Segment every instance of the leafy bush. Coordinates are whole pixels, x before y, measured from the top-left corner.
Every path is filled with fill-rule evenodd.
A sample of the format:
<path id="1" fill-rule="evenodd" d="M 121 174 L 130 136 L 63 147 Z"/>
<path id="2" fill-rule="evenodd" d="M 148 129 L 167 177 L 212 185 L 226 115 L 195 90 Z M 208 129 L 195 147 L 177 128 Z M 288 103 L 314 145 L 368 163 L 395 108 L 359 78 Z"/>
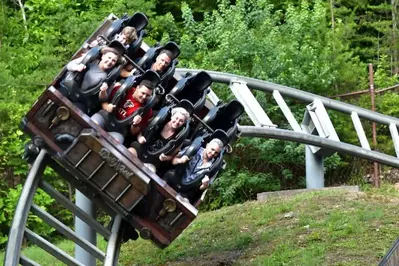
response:
<path id="1" fill-rule="evenodd" d="M 15 188 L 10 188 L 7 192 L 3 191 L 0 191 L 0 247 L 4 245 L 7 241 L 10 227 L 12 222 L 13 217 L 18 201 L 20 195 L 22 190 L 22 185 L 20 184 Z M 44 236 L 48 236 L 56 230 L 45 223 L 38 217 L 30 213 L 28 217 L 27 223 L 27 227 L 34 231 L 38 234 Z M 54 200 L 39 188 L 34 197 L 34 203 L 39 206 L 45 210 L 51 207 Z"/>
<path id="2" fill-rule="evenodd" d="M 3 170 L 7 168 L 12 168 L 15 175 L 19 176 L 27 173 L 27 165 L 22 159 L 23 148 L 25 139 L 22 132 L 18 126 L 23 116 L 27 109 L 27 106 L 12 102 L 0 101 L 0 119 L 2 122 L 0 126 L 0 170 Z"/>
<path id="3" fill-rule="evenodd" d="M 280 189 L 280 181 L 278 177 L 276 177 L 269 173 L 254 173 L 247 170 L 249 169 L 242 169 L 239 171 L 232 169 L 228 169 L 219 176 L 212 185 L 211 191 L 207 198 L 208 205 L 207 208 L 214 209 L 221 207 L 256 199 L 256 194 L 265 191 L 274 191 Z"/>

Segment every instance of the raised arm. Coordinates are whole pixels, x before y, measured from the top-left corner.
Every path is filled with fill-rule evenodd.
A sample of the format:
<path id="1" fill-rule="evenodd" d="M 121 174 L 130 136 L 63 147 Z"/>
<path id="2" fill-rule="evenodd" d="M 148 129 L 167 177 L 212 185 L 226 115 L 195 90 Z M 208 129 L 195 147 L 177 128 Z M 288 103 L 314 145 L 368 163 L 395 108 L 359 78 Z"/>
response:
<path id="1" fill-rule="evenodd" d="M 77 72 L 82 72 L 86 67 L 85 65 L 81 63 L 83 59 L 84 56 L 79 57 L 69 62 L 66 67 L 68 71 Z"/>

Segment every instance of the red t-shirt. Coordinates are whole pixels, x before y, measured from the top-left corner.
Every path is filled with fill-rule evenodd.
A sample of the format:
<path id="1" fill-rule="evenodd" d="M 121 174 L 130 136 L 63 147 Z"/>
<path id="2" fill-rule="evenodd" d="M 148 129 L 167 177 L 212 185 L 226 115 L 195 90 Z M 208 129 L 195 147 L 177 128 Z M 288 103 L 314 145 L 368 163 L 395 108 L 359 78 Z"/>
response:
<path id="1" fill-rule="evenodd" d="M 128 90 L 127 91 L 124 98 L 123 98 L 119 104 L 120 107 L 117 110 L 116 116 L 117 120 L 121 120 L 126 118 L 130 116 L 132 114 L 139 108 L 144 106 L 146 104 L 143 104 L 134 99 L 133 94 L 135 92 L 136 88 L 132 88 Z M 146 126 L 148 122 L 152 115 L 152 109 L 149 109 L 147 112 L 142 115 L 142 119 L 139 125 L 142 128 Z M 110 97 L 110 99 L 112 99 L 116 92 L 120 87 L 121 86 L 116 86 L 112 91 Z"/>

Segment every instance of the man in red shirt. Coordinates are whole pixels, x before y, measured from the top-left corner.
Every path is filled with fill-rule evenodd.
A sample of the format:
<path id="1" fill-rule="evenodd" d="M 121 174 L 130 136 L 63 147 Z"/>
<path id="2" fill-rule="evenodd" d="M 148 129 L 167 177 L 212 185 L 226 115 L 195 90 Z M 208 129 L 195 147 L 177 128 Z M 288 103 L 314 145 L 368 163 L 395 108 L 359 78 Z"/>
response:
<path id="1" fill-rule="evenodd" d="M 106 102 L 102 104 L 103 110 L 95 114 L 91 117 L 93 121 L 108 131 L 113 131 L 109 133 L 114 137 L 122 144 L 129 130 L 132 135 L 135 135 L 147 126 L 147 124 L 152 115 L 152 110 L 150 109 L 143 114 L 136 114 L 128 124 L 127 126 L 119 126 L 111 125 L 130 117 L 136 111 L 140 108 L 145 106 L 149 98 L 151 97 L 154 86 L 149 80 L 142 80 L 136 88 L 133 87 L 127 90 L 125 94 L 118 104 L 119 106 Z M 121 86 L 120 83 L 113 88 L 110 94 L 109 100 L 112 99 Z"/>

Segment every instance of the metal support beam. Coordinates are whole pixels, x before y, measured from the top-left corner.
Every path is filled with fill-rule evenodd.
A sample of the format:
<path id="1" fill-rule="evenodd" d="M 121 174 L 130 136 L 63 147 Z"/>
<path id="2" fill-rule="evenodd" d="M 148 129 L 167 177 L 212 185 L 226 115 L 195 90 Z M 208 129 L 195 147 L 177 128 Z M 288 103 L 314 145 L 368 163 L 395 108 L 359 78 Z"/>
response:
<path id="1" fill-rule="evenodd" d="M 308 189 L 319 188 L 323 188 L 324 186 L 324 161 L 323 157 L 313 153 L 308 144 L 305 148 L 306 166 L 306 188 Z"/>
<path id="2" fill-rule="evenodd" d="M 36 262 L 22 255 L 20 257 L 20 264 L 23 266 L 39 266 L 41 265 Z"/>
<path id="3" fill-rule="evenodd" d="M 118 265 L 118 257 L 120 249 L 121 241 L 121 237 L 120 233 L 122 221 L 122 217 L 118 214 L 113 221 L 111 233 L 107 248 L 106 255 L 104 262 L 104 266 L 111 266 Z"/>
<path id="4" fill-rule="evenodd" d="M 28 240 L 40 247 L 56 258 L 63 262 L 67 265 L 74 266 L 88 266 L 84 264 L 83 264 L 76 260 L 65 252 L 54 245 L 45 239 L 35 233 L 27 228 L 25 230 L 25 234 Z"/>
<path id="5" fill-rule="evenodd" d="M 212 89 L 211 88 L 207 96 L 214 106 L 216 106 L 220 103 L 220 99 L 218 97 Z"/>
<path id="6" fill-rule="evenodd" d="M 246 84 L 246 83 L 239 80 L 232 80 L 230 86 L 231 90 L 236 97 L 244 107 L 247 114 L 254 124 L 256 126 L 265 126 L 276 127 L 269 118 L 255 97 L 249 89 Z"/>
<path id="7" fill-rule="evenodd" d="M 100 234 L 107 240 L 109 239 L 109 236 L 111 232 L 96 220 L 92 217 L 87 214 L 86 212 L 79 208 L 71 201 L 59 192 L 56 190 L 50 185 L 44 181 L 41 181 L 40 186 L 43 190 L 63 206 L 69 210 L 75 215 L 77 216 L 86 223 L 90 225 L 96 232 Z"/>
<path id="8" fill-rule="evenodd" d="M 371 150 L 369 143 L 364 131 L 362 124 L 358 115 L 356 112 L 352 112 L 351 117 L 356 131 L 360 142 L 363 149 Z"/>
<path id="9" fill-rule="evenodd" d="M 399 137 L 397 127 L 395 124 L 391 123 L 389 126 L 390 131 L 394 146 L 397 158 L 398 156 L 399 158 Z"/>
<path id="10" fill-rule="evenodd" d="M 304 132 L 313 135 L 317 135 L 323 138 L 335 140 L 340 141 L 335 129 L 323 104 L 319 99 L 315 99 L 313 103 L 307 105 L 301 126 Z M 317 146 L 309 146 L 313 153 L 319 156 L 329 156 L 335 152 L 324 147 Z"/>
<path id="11" fill-rule="evenodd" d="M 96 247 L 96 233 L 93 228 L 77 217 L 75 219 L 75 227 L 76 235 L 81 238 L 85 239 Z M 93 204 L 90 199 L 89 199 L 83 194 L 80 191 L 76 190 L 76 205 L 83 210 L 90 216 L 94 218 L 95 216 L 95 208 Z M 96 258 L 84 249 L 79 246 L 80 245 L 75 244 L 75 256 L 76 260 L 86 266 L 96 266 Z"/>
<path id="12" fill-rule="evenodd" d="M 281 95 L 278 90 L 274 90 L 273 92 L 273 96 L 278 105 L 289 123 L 292 129 L 297 132 L 302 132 L 302 130 L 299 124 L 292 113 L 288 106 Z"/>
<path id="13" fill-rule="evenodd" d="M 102 251 L 92 244 L 86 240 L 78 237 L 72 229 L 65 225 L 53 216 L 43 210 L 37 205 L 33 204 L 31 209 L 33 213 L 66 237 L 87 251 L 101 261 L 104 261 L 105 255 Z"/>

